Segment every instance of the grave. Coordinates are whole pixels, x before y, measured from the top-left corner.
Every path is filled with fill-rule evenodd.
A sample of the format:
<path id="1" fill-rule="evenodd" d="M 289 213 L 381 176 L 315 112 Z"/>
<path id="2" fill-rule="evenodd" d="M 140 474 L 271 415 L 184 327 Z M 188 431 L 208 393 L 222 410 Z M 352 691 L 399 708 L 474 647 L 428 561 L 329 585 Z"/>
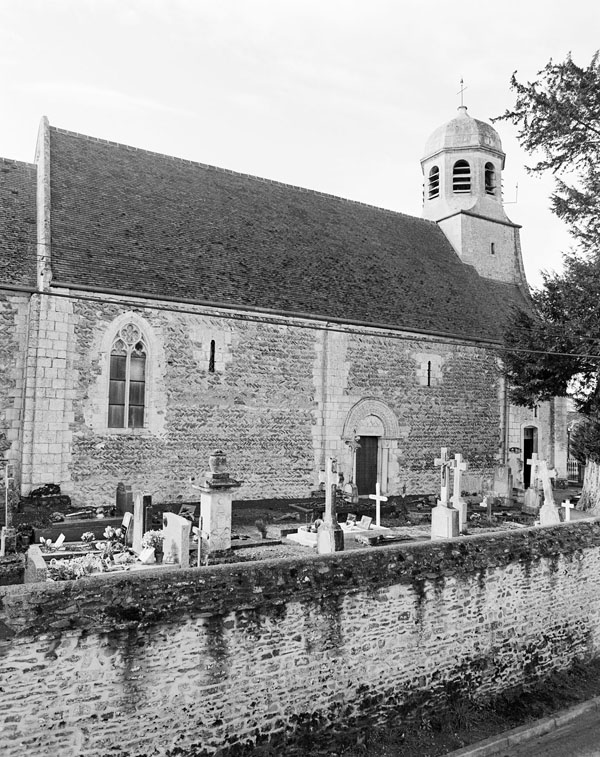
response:
<path id="1" fill-rule="evenodd" d="M 338 482 L 337 460 L 329 457 L 326 469 L 325 510 L 323 521 L 319 527 L 317 533 L 317 550 L 319 554 L 326 554 L 344 550 L 344 534 L 337 520 L 336 505 L 337 486 Z"/>
<path id="2" fill-rule="evenodd" d="M 527 465 L 531 466 L 530 482 L 529 488 L 525 491 L 522 508 L 522 511 L 529 514 L 537 515 L 539 511 L 541 496 L 539 486 L 539 462 L 537 453 L 532 453 L 531 459 L 527 461 Z"/>
<path id="3" fill-rule="evenodd" d="M 461 453 L 457 453 L 449 464 L 453 471 L 453 494 L 451 499 L 452 507 L 458 511 L 459 517 L 459 533 L 465 533 L 467 528 L 467 502 L 462 497 L 462 477 L 468 466 L 467 462 L 463 461 Z"/>
<path id="4" fill-rule="evenodd" d="M 381 520 L 380 516 L 381 506 L 381 502 L 387 502 L 388 498 L 381 495 L 381 486 L 379 480 L 376 483 L 376 491 L 375 495 L 369 495 L 369 498 L 375 500 L 376 506 L 376 526 L 379 527 L 381 526 Z"/>
<path id="5" fill-rule="evenodd" d="M 453 538 L 459 536 L 459 511 L 450 506 L 448 498 L 450 461 L 447 455 L 447 448 L 441 448 L 441 457 L 434 460 L 434 464 L 440 467 L 440 498 L 436 506 L 432 509 L 431 518 L 431 539 Z"/>
<path id="6" fill-rule="evenodd" d="M 568 523 L 571 519 L 571 511 L 574 507 L 574 503 L 571 503 L 569 499 L 563 501 L 561 506 L 564 510 L 564 521 Z"/>
<path id="7" fill-rule="evenodd" d="M 505 500 L 512 498 L 513 486 L 513 477 L 510 465 L 499 465 L 494 469 L 493 488 L 497 496 Z"/>
<path id="8" fill-rule="evenodd" d="M 134 497 L 133 510 L 132 544 L 132 549 L 136 554 L 140 554 L 142 550 L 142 541 L 145 525 L 145 515 L 144 498 L 141 492 L 136 492 Z"/>
<path id="9" fill-rule="evenodd" d="M 209 471 L 205 473 L 205 478 L 203 484 L 193 487 L 201 490 L 201 509 L 199 529 L 203 536 L 199 539 L 199 554 L 202 549 L 202 541 L 205 540 L 208 553 L 231 549 L 231 524 L 232 498 L 234 489 L 241 486 L 241 482 L 232 479 L 227 471 L 227 462 L 225 454 L 218 449 L 209 456 Z"/>
<path id="10" fill-rule="evenodd" d="M 134 497 L 131 485 L 126 485 L 122 482 L 119 482 L 116 491 L 116 510 L 118 515 L 122 515 L 127 512 L 133 512 L 133 505 Z"/>
<path id="11" fill-rule="evenodd" d="M 163 517 L 163 534 L 164 538 L 163 542 L 164 562 L 171 565 L 178 564 L 183 568 L 189 568 L 189 561 L 191 522 L 187 519 L 173 513 L 165 513 Z"/>
<path id="12" fill-rule="evenodd" d="M 560 514 L 558 509 L 555 504 L 550 476 L 550 472 L 545 461 L 538 461 L 539 474 L 542 482 L 544 494 L 544 502 L 539 511 L 539 520 L 541 526 L 554 525 L 560 523 Z"/>

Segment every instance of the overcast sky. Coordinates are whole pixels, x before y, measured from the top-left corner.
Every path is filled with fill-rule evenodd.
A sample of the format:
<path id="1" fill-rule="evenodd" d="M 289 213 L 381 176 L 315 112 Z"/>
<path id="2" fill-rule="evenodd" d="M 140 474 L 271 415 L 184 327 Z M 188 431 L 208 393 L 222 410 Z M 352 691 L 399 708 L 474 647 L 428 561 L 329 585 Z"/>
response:
<path id="1" fill-rule="evenodd" d="M 46 115 L 53 126 L 318 190 L 417 216 L 421 215 L 422 176 L 419 162 L 426 139 L 436 127 L 456 116 L 461 76 L 465 84 L 465 102 L 471 116 L 488 121 L 514 103 L 508 80 L 515 69 L 520 79 L 532 79 L 550 58 L 560 62 L 570 50 L 576 63 L 586 66 L 600 43 L 600 3 L 595 0 L 420 1 L 384 0 L 0 0 L 0 156 L 32 162 L 40 117 Z M 569 247 L 569 238 L 548 210 L 552 181 L 527 176 L 523 167 L 530 159 L 519 149 L 512 126 L 496 123 L 507 157 L 503 191 L 509 217 L 521 225 L 524 260 L 529 282 L 538 285 L 540 268 L 560 268 L 561 252 Z"/>

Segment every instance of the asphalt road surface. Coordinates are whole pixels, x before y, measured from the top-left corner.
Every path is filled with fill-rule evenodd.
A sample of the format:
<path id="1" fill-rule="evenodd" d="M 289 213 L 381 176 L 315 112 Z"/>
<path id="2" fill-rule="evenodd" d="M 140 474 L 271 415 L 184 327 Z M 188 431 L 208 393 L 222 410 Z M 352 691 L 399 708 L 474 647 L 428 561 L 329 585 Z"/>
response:
<path id="1" fill-rule="evenodd" d="M 548 734 L 533 739 L 498 753 L 498 757 L 600 757 L 600 711 L 593 710 L 578 717 Z"/>

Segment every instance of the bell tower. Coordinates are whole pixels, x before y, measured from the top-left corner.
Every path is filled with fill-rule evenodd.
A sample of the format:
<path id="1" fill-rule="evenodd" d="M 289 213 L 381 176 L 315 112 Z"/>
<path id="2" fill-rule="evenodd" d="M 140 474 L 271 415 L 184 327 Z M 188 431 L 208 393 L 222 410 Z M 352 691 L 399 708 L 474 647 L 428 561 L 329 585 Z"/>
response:
<path id="1" fill-rule="evenodd" d="M 510 221 L 503 208 L 501 176 L 506 162 L 499 135 L 491 125 L 471 117 L 465 105 L 461 105 L 455 118 L 434 131 L 427 141 L 421 164 L 424 176 L 423 218 L 437 222 L 463 262 L 474 266 L 481 276 L 508 283 L 525 283 L 519 236 L 519 226 Z"/>

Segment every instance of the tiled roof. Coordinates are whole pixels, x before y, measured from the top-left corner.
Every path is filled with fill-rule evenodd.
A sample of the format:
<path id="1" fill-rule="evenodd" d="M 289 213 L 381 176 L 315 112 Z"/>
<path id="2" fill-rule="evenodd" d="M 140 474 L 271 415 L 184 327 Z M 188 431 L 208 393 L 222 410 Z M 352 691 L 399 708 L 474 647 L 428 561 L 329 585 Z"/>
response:
<path id="1" fill-rule="evenodd" d="M 335 319 L 487 339 L 500 339 L 503 317 L 515 303 L 524 304 L 519 287 L 487 281 L 461 262 L 438 227 L 432 222 L 311 191 L 50 128 L 53 282 L 189 300 L 198 300 Z"/>
<path id="2" fill-rule="evenodd" d="M 36 165 L 0 158 L 0 284 L 10 284 L 30 287 L 35 285 L 36 271 Z"/>

